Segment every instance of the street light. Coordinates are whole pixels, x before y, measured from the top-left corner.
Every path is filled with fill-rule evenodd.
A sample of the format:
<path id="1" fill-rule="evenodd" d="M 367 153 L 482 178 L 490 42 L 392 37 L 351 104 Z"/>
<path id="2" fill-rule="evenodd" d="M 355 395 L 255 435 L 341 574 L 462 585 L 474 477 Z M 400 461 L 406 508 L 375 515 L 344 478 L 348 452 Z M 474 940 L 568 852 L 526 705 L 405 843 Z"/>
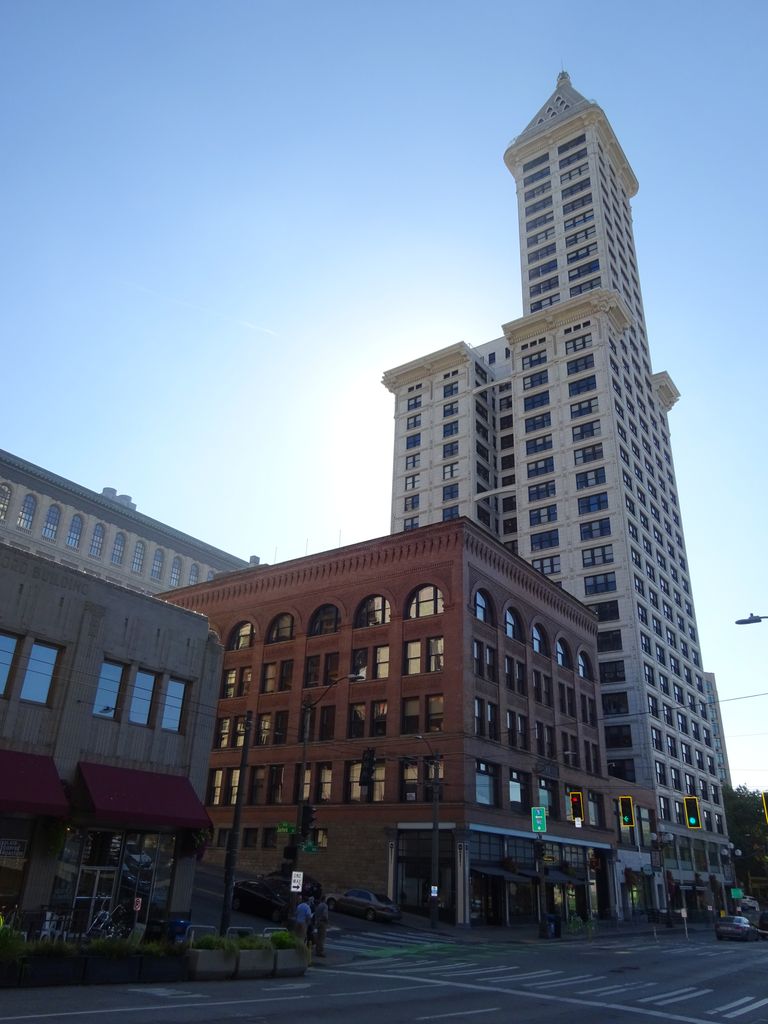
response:
<path id="1" fill-rule="evenodd" d="M 750 613 L 750 615 L 746 618 L 735 620 L 735 624 L 742 625 L 755 624 L 760 622 L 768 618 L 768 616 L 762 616 L 753 614 L 755 613 Z"/>
<path id="2" fill-rule="evenodd" d="M 417 739 L 425 743 L 429 751 L 432 782 L 432 820 L 431 843 L 431 875 L 430 898 L 430 927 L 437 930 L 439 921 L 439 898 L 438 894 L 439 880 L 439 806 L 440 792 L 439 771 L 440 755 L 434 751 L 429 741 L 421 734 L 413 734 L 412 738 Z"/>

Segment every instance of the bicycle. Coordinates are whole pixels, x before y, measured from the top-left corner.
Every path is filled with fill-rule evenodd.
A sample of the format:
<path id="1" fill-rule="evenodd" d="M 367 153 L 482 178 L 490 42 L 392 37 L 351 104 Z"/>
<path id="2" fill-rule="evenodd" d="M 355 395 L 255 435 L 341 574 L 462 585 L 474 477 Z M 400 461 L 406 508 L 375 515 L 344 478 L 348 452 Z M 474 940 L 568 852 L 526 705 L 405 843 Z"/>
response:
<path id="1" fill-rule="evenodd" d="M 105 909 L 100 911 L 94 918 L 85 934 L 85 939 L 104 938 L 126 938 L 131 934 L 133 927 L 131 916 L 123 905 L 118 905 L 111 912 Z"/>

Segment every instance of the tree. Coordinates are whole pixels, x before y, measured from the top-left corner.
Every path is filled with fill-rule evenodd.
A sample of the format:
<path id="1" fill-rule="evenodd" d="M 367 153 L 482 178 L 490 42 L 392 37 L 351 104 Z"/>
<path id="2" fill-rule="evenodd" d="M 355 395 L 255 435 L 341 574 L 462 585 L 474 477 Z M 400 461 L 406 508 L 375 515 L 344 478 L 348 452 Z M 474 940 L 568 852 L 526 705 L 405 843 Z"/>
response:
<path id="1" fill-rule="evenodd" d="M 751 876 L 768 876 L 768 858 L 765 853 L 768 848 L 768 826 L 764 812 L 761 792 L 751 790 L 745 785 L 741 785 L 734 789 L 723 786 L 723 799 L 730 840 L 736 849 L 741 850 L 741 857 L 735 857 L 735 870 L 737 879 L 747 891 L 751 888 L 749 880 Z"/>

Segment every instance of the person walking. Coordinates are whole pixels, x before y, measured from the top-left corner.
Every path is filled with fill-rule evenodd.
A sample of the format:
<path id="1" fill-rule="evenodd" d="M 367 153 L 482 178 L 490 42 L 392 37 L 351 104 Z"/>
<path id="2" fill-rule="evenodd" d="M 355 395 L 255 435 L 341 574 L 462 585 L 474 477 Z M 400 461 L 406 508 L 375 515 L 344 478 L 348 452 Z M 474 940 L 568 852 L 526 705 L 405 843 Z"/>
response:
<path id="1" fill-rule="evenodd" d="M 325 957 L 325 943 L 329 920 L 329 912 L 327 903 L 324 896 L 321 893 L 315 905 L 314 912 L 315 946 L 316 956 L 321 957 Z"/>

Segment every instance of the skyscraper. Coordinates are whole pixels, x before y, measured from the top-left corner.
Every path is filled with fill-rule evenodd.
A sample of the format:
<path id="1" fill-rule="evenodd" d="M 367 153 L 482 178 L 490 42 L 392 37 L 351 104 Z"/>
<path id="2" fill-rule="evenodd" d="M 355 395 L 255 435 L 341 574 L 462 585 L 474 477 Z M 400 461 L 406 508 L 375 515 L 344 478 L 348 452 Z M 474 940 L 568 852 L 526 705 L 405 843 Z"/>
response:
<path id="1" fill-rule="evenodd" d="M 552 95 L 503 155 L 517 187 L 524 316 L 503 326 L 503 337 L 476 347 L 460 342 L 384 373 L 384 383 L 396 397 L 392 530 L 396 532 L 466 515 L 596 611 L 604 726 L 610 774 L 656 788 L 659 833 L 669 836 L 664 865 L 681 867 L 680 883 L 695 886 L 702 872 L 727 878 L 727 837 L 713 739 L 711 697 L 705 683 L 666 415 L 680 396 L 668 373 L 652 371 L 634 242 L 630 202 L 639 185 L 602 108 L 579 94 L 563 71 Z M 686 826 L 684 796 L 698 797 L 703 829 L 695 833 Z"/>

